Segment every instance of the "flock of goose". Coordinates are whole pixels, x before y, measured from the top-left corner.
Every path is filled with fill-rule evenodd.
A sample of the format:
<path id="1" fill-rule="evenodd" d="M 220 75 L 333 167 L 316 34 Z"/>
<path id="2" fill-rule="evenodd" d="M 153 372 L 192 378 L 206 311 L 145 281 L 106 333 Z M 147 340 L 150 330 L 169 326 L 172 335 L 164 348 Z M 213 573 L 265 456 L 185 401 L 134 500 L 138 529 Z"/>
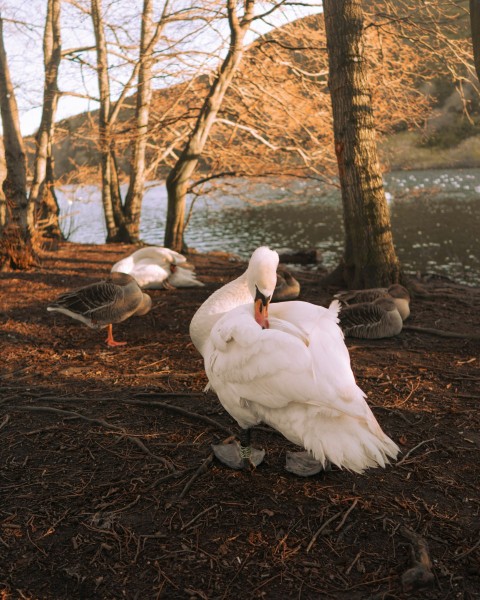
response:
<path id="1" fill-rule="evenodd" d="M 191 320 L 190 337 L 203 358 L 210 387 L 215 391 L 222 405 L 237 422 L 241 429 L 240 441 L 213 446 L 214 454 L 226 465 L 237 469 L 255 467 L 263 460 L 264 452 L 251 446 L 250 429 L 260 423 L 267 423 L 305 451 L 286 455 L 286 469 L 298 475 L 307 477 L 327 468 L 330 463 L 361 474 L 368 467 L 384 466 L 398 454 L 398 447 L 381 429 L 365 400 L 365 395 L 355 382 L 344 337 L 377 338 L 397 335 L 409 313 L 409 294 L 403 286 L 398 285 L 370 290 L 343 292 L 335 297 L 328 308 L 296 300 L 300 292 L 300 285 L 289 272 L 278 268 L 279 255 L 265 246 L 252 253 L 246 272 L 214 292 L 200 307 Z M 166 248 L 152 246 L 140 249 L 113 265 L 110 275 L 106 279 L 61 295 L 46 310 L 65 314 L 95 329 L 108 328 L 107 344 L 114 347 L 126 343 L 113 340 L 112 325 L 132 317 L 146 314 L 152 306 L 151 297 L 142 290 L 203 286 L 182 255 Z"/>

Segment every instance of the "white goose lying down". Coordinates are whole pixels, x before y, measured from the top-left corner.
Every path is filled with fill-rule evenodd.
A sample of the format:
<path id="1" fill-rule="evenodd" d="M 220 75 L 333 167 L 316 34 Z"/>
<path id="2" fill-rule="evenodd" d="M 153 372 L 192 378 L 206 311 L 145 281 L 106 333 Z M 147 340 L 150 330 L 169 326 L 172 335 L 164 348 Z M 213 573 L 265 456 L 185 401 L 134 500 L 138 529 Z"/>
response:
<path id="1" fill-rule="evenodd" d="M 396 444 L 384 434 L 365 400 L 365 395 L 356 384 L 350 365 L 350 359 L 337 318 L 339 303 L 335 301 L 329 309 L 300 301 L 285 302 L 269 305 L 276 283 L 277 253 L 263 246 L 253 253 L 246 272 L 211 295 L 195 314 L 190 325 L 190 334 L 193 342 L 204 358 L 207 376 L 221 403 L 242 428 L 241 442 L 214 446 L 215 455 L 223 462 L 234 468 L 241 468 L 250 464 L 259 465 L 265 453 L 250 447 L 248 429 L 262 422 L 269 424 L 292 442 L 304 448 L 306 452 L 287 454 L 287 469 L 299 475 L 309 475 L 319 472 L 330 461 L 340 467 L 361 473 L 367 467 L 383 466 L 399 453 Z"/>
<path id="2" fill-rule="evenodd" d="M 120 273 L 112 273 L 106 279 L 60 295 L 52 304 L 47 307 L 47 311 L 59 312 L 79 321 L 94 329 L 109 328 L 106 343 L 110 346 L 126 345 L 126 342 L 118 342 L 113 339 L 112 324 L 121 322 L 134 315 L 142 316 L 150 311 L 152 304 L 151 297 L 142 292 L 135 279 L 128 274 Z"/>
<path id="3" fill-rule="evenodd" d="M 177 266 L 186 262 L 186 258 L 181 254 L 167 248 L 156 246 L 149 246 L 138 250 L 113 265 L 111 271 L 127 273 L 135 278 L 142 289 L 157 289 L 204 286 L 204 284 L 196 279 L 196 275 L 193 270 Z"/>

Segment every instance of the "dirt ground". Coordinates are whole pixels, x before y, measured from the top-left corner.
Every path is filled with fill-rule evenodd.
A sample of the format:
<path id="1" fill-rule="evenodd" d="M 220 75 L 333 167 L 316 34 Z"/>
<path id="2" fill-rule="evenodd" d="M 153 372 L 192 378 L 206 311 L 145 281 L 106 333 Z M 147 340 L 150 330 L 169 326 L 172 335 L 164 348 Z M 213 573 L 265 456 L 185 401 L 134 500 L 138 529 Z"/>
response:
<path id="1" fill-rule="evenodd" d="M 188 337 L 189 322 L 196 309 L 217 287 L 242 273 L 244 264 L 224 256 L 194 254 L 189 257 L 206 288 L 151 291 L 154 307 L 149 314 L 113 327 L 116 339 L 129 341 L 126 347 L 107 348 L 104 331 L 93 331 L 62 315 L 48 313 L 45 306 L 61 292 L 92 282 L 108 273 L 112 263 L 132 251 L 133 247 L 64 244 L 44 255 L 41 268 L 26 272 L 0 273 L 0 599 L 244 599 L 470 599 L 480 598 L 480 440 L 479 381 L 480 289 L 461 287 L 438 277 L 420 277 L 426 295 L 413 297 L 409 325 L 464 334 L 457 338 L 406 329 L 396 338 L 372 341 L 348 340 L 354 373 L 383 429 L 403 448 L 397 464 L 356 475 L 337 469 L 306 479 L 289 474 L 284 468 L 285 451 L 293 448 L 283 437 L 265 427 L 255 432 L 255 445 L 267 449 L 266 461 L 253 472 L 233 472 L 213 459 L 210 445 L 239 430 L 213 394 L 202 392 L 206 384 L 202 361 Z M 325 305 L 331 297 L 319 287 L 317 274 L 294 271 L 302 286 L 301 299 Z M 421 589 L 418 575 L 431 585 Z"/>

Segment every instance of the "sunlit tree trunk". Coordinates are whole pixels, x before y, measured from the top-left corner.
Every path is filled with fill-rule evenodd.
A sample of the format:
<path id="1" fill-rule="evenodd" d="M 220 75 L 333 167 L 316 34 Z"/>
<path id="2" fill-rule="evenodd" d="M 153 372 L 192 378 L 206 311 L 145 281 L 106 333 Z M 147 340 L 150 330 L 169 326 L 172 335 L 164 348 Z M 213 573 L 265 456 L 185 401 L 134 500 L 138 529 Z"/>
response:
<path id="1" fill-rule="evenodd" d="M 105 36 L 101 0 L 91 0 L 91 8 L 96 42 L 97 60 L 97 73 L 100 99 L 99 118 L 99 139 L 102 180 L 102 198 L 107 230 L 107 242 L 117 241 L 119 229 L 123 226 L 123 211 L 114 172 L 115 162 L 111 146 L 112 139 L 110 114 L 111 110 L 110 87 L 109 83 L 107 46 Z"/>
<path id="2" fill-rule="evenodd" d="M 0 240 L 2 236 L 2 233 L 6 225 L 7 221 L 7 208 L 6 199 L 4 194 L 3 189 L 0 188 Z"/>
<path id="3" fill-rule="evenodd" d="M 372 104 L 367 74 L 367 65 L 364 53 L 364 27 L 361 0 L 323 0 L 329 62 L 329 85 L 333 111 L 335 151 L 337 158 L 343 205 L 345 241 L 343 262 L 335 272 L 349 288 L 360 288 L 382 286 L 399 280 L 400 270 L 393 243 L 389 212 L 384 192 L 382 178 L 378 160 Z"/>
<path id="4" fill-rule="evenodd" d="M 2 185 L 6 200 L 6 224 L 2 231 L 0 259 L 2 264 L 9 263 L 9 266 L 21 268 L 29 266 L 35 258 L 31 243 L 34 226 L 34 215 L 27 197 L 26 157 L 20 126 L 19 117 L 15 94 L 10 75 L 3 37 L 3 20 L 0 15 L 0 106 L 3 128 L 3 140 L 5 152 L 6 177 Z"/>
<path id="5" fill-rule="evenodd" d="M 152 95 L 152 72 L 154 47 L 160 36 L 169 5 L 168 0 L 164 4 L 162 17 L 155 28 L 152 21 L 153 5 L 153 0 L 144 0 L 143 4 L 138 76 L 135 116 L 136 134 L 132 154 L 129 185 L 125 201 L 124 211 L 125 217 L 124 231 L 119 233 L 119 237 L 126 242 L 139 242 L 140 216 L 144 191 L 146 164 L 146 151 L 148 135 L 148 128 Z"/>
<path id="6" fill-rule="evenodd" d="M 191 176 L 195 170 L 226 93 L 243 56 L 244 50 L 243 42 L 252 20 L 255 0 L 244 0 L 244 14 L 241 19 L 237 14 L 237 0 L 227 0 L 228 17 L 230 29 L 230 47 L 206 99 L 203 105 L 192 133 L 175 165 L 168 175 L 166 183 L 168 198 L 167 218 L 164 242 L 166 246 L 181 252 L 184 248 L 184 233 L 186 197 Z"/>
<path id="7" fill-rule="evenodd" d="M 48 0 L 46 20 L 44 35 L 44 55 L 45 77 L 43 103 L 41 123 L 36 136 L 36 151 L 34 163 L 34 172 L 29 197 L 29 202 L 37 214 L 37 223 L 45 236 L 56 238 L 63 238 L 59 225 L 59 209 L 54 190 L 54 168 L 52 151 L 54 131 L 54 121 L 58 100 L 58 73 L 61 57 L 60 0 Z"/>
<path id="8" fill-rule="evenodd" d="M 470 0 L 470 16 L 473 52 L 475 68 L 476 70 L 478 79 L 480 80 L 480 0 Z"/>

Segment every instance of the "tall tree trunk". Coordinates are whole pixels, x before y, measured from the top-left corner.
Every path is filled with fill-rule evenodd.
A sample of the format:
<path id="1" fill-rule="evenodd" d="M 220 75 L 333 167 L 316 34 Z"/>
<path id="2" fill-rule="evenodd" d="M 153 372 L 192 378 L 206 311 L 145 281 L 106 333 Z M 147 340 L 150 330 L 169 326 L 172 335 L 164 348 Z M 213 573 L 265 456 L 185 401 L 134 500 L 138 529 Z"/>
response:
<path id="1" fill-rule="evenodd" d="M 195 170 L 225 95 L 243 56 L 244 51 L 243 42 L 252 20 L 255 0 L 244 0 L 245 11 L 243 16 L 240 20 L 236 11 L 237 0 L 227 0 L 227 7 L 230 30 L 230 47 L 217 76 L 202 107 L 193 131 L 180 156 L 167 178 L 166 183 L 168 198 L 167 218 L 164 242 L 165 246 L 177 251 L 182 251 L 184 247 L 184 230 L 186 197 L 190 178 Z"/>
<path id="2" fill-rule="evenodd" d="M 125 201 L 125 231 L 121 237 L 130 242 L 139 242 L 140 217 L 145 181 L 145 158 L 152 91 L 151 81 L 154 45 L 160 34 L 160 26 L 154 31 L 152 19 L 153 5 L 153 0 L 144 0 L 143 6 L 139 66 L 135 116 L 136 126 L 136 135 L 132 155 L 129 186 Z M 164 15 L 168 5 L 167 1 L 164 6 Z"/>
<path id="3" fill-rule="evenodd" d="M 474 63 L 478 79 L 480 80 L 480 0 L 470 0 L 470 16 L 471 28 Z"/>
<path id="4" fill-rule="evenodd" d="M 18 110 L 13 86 L 10 75 L 3 37 L 3 20 L 0 15 L 0 106 L 3 128 L 3 141 L 5 150 L 6 176 L 2 186 L 7 206 L 6 225 L 2 232 L 0 262 L 9 262 L 12 267 L 24 268 L 33 263 L 35 258 L 31 243 L 34 227 L 34 215 L 27 197 L 26 156 L 20 129 Z"/>
<path id="5" fill-rule="evenodd" d="M 329 62 L 329 85 L 332 103 L 334 127 L 334 138 L 342 195 L 345 235 L 344 260 L 337 271 L 349 288 L 360 288 L 382 286 L 399 280 L 400 268 L 394 249 L 389 212 L 384 192 L 382 178 L 378 160 L 373 113 L 367 74 L 367 63 L 364 55 L 363 16 L 360 0 L 323 0 Z"/>
<path id="6" fill-rule="evenodd" d="M 34 173 L 28 201 L 37 214 L 37 221 L 45 236 L 60 239 L 64 238 L 58 222 L 59 209 L 54 190 L 53 156 L 52 151 L 54 131 L 54 121 L 58 100 L 58 73 L 61 57 L 60 0 L 48 0 L 43 49 L 44 53 L 45 80 L 41 123 L 36 136 L 36 152 L 34 164 Z"/>
<path id="7" fill-rule="evenodd" d="M 104 31 L 101 0 L 91 0 L 92 18 L 96 42 L 97 60 L 97 73 L 100 99 L 99 118 L 99 135 L 100 159 L 102 178 L 102 198 L 107 230 L 107 242 L 116 241 L 119 229 L 123 222 L 123 214 L 120 199 L 118 195 L 113 174 L 115 163 L 112 155 L 111 142 L 111 125 L 110 118 L 111 106 L 108 70 L 108 63 L 107 46 Z"/>

